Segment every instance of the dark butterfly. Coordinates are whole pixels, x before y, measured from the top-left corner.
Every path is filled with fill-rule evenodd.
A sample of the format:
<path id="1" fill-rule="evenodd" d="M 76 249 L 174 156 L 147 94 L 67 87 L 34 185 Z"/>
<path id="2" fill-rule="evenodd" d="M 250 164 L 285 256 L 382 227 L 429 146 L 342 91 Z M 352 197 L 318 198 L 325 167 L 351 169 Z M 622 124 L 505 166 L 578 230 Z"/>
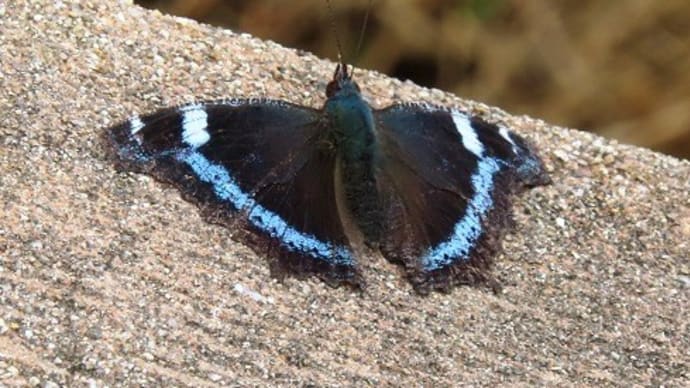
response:
<path id="1" fill-rule="evenodd" d="M 550 182 L 542 162 L 523 138 L 507 130 L 458 110 L 424 104 L 398 104 L 376 111 L 364 101 L 345 64 L 338 66 L 326 92 L 328 98 L 321 110 L 268 99 L 236 99 L 198 103 L 163 109 L 150 115 L 134 117 L 108 130 L 107 135 L 118 165 L 125 170 L 143 172 L 179 188 L 185 198 L 198 204 L 208 220 L 230 226 L 240 240 L 268 256 L 276 273 L 315 274 L 335 285 L 344 283 L 361 286 L 363 282 L 354 252 L 362 245 L 377 249 L 390 261 L 403 264 L 410 280 L 419 292 L 488 280 L 489 261 L 500 245 L 500 236 L 511 221 L 509 196 L 521 189 Z"/>

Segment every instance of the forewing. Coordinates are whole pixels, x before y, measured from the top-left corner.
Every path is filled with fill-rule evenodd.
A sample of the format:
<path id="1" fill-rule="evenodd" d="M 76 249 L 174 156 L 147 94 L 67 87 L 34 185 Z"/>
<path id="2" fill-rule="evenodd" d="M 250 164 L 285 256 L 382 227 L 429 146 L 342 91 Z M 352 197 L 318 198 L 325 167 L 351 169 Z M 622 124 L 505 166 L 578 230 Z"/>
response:
<path id="1" fill-rule="evenodd" d="M 456 284 L 474 283 L 487 280 L 491 256 L 498 250 L 501 235 L 511 222 L 510 195 L 525 187 L 544 184 L 549 181 L 541 161 L 524 139 L 505 129 L 458 111 L 426 105 L 407 104 L 394 106 L 375 112 L 378 140 L 381 147 L 377 168 L 377 180 L 384 205 L 384 229 L 381 246 L 382 253 L 391 261 L 403 263 L 413 284 L 422 292 L 432 289 L 447 289 Z"/>
<path id="2" fill-rule="evenodd" d="M 108 131 L 107 137 L 117 164 L 123 169 L 145 173 L 177 187 L 185 198 L 200 205 L 203 214 L 208 220 L 231 227 L 236 237 L 272 259 L 272 269 L 299 274 L 316 274 L 333 284 L 359 282 L 358 272 L 338 214 L 334 184 L 335 156 L 324 139 L 325 129 L 318 111 L 278 101 L 258 99 L 238 100 L 197 103 L 162 110 L 147 116 L 135 116 Z"/>

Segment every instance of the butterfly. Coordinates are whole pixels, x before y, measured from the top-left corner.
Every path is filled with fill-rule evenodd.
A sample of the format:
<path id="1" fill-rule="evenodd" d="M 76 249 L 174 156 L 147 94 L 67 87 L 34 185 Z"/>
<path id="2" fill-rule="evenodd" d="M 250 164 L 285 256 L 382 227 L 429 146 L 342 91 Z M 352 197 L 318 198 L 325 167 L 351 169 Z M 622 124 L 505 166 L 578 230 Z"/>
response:
<path id="1" fill-rule="evenodd" d="M 457 109 L 419 103 L 396 104 L 375 110 L 365 101 L 346 64 L 340 63 L 326 89 L 327 98 L 321 110 L 277 100 L 265 99 L 232 99 L 192 103 L 140 116 L 136 115 L 106 131 L 106 136 L 113 159 L 121 170 L 144 173 L 178 188 L 184 198 L 197 204 L 208 221 L 229 226 L 235 238 L 267 256 L 273 274 L 316 275 L 332 285 L 348 284 L 361 288 L 365 283 L 360 266 L 361 252 L 379 251 L 387 260 L 400 265 L 417 292 L 426 293 L 434 289 L 447 290 L 459 284 L 475 284 L 490 280 L 490 265 L 505 230 L 512 224 L 511 196 L 527 188 L 549 183 L 548 174 L 532 146 L 521 136 Z"/>

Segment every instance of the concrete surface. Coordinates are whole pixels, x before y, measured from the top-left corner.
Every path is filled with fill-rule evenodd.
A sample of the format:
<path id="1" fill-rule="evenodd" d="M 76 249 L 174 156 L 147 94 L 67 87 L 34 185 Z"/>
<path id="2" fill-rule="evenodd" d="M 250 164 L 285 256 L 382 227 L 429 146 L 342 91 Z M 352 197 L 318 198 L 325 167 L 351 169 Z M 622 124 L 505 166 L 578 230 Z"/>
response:
<path id="1" fill-rule="evenodd" d="M 104 158 L 98 138 L 104 129 L 131 114 L 198 98 L 261 95 L 319 107 L 334 64 L 271 43 L 138 8 L 125 2 L 96 1 L 9 0 L 0 5 L 0 385 L 82 386 L 159 385 L 199 386 L 240 384 L 319 385 L 536 385 L 687 386 L 690 361 L 688 303 L 690 288 L 690 163 L 524 117 L 511 117 L 500 110 L 360 70 L 355 75 L 374 106 L 383 106 L 394 100 L 423 101 L 460 106 L 504 123 L 536 142 L 548 166 L 555 184 L 531 191 L 515 202 L 517 229 L 506 238 L 494 272 L 504 286 L 503 294 L 467 287 L 427 297 L 416 296 L 397 268 L 379 257 L 364 259 L 369 286 L 365 294 L 330 288 L 317 280 L 278 282 L 270 277 L 264 259 L 228 238 L 226 229 L 202 222 L 195 207 L 183 201 L 177 192 L 141 175 L 118 174 Z"/>

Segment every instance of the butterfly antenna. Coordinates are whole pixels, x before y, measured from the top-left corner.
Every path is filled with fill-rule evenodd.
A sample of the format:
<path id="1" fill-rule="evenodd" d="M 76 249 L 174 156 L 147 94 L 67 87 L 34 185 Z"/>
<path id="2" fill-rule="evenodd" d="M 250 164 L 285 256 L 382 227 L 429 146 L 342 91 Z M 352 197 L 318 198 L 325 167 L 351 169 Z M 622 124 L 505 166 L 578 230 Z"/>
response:
<path id="1" fill-rule="evenodd" d="M 369 0 L 366 10 L 366 11 L 363 23 L 360 32 L 354 58 L 355 60 L 359 58 L 361 48 L 365 34 L 366 29 L 368 24 L 369 17 L 373 2 L 373 0 Z"/>
<path id="2" fill-rule="evenodd" d="M 327 6 L 329 11 L 331 22 L 331 28 L 333 32 L 335 38 L 338 51 L 338 62 L 343 65 L 345 65 L 343 61 L 342 54 L 342 48 L 338 34 L 334 13 L 330 0 L 326 0 Z"/>

